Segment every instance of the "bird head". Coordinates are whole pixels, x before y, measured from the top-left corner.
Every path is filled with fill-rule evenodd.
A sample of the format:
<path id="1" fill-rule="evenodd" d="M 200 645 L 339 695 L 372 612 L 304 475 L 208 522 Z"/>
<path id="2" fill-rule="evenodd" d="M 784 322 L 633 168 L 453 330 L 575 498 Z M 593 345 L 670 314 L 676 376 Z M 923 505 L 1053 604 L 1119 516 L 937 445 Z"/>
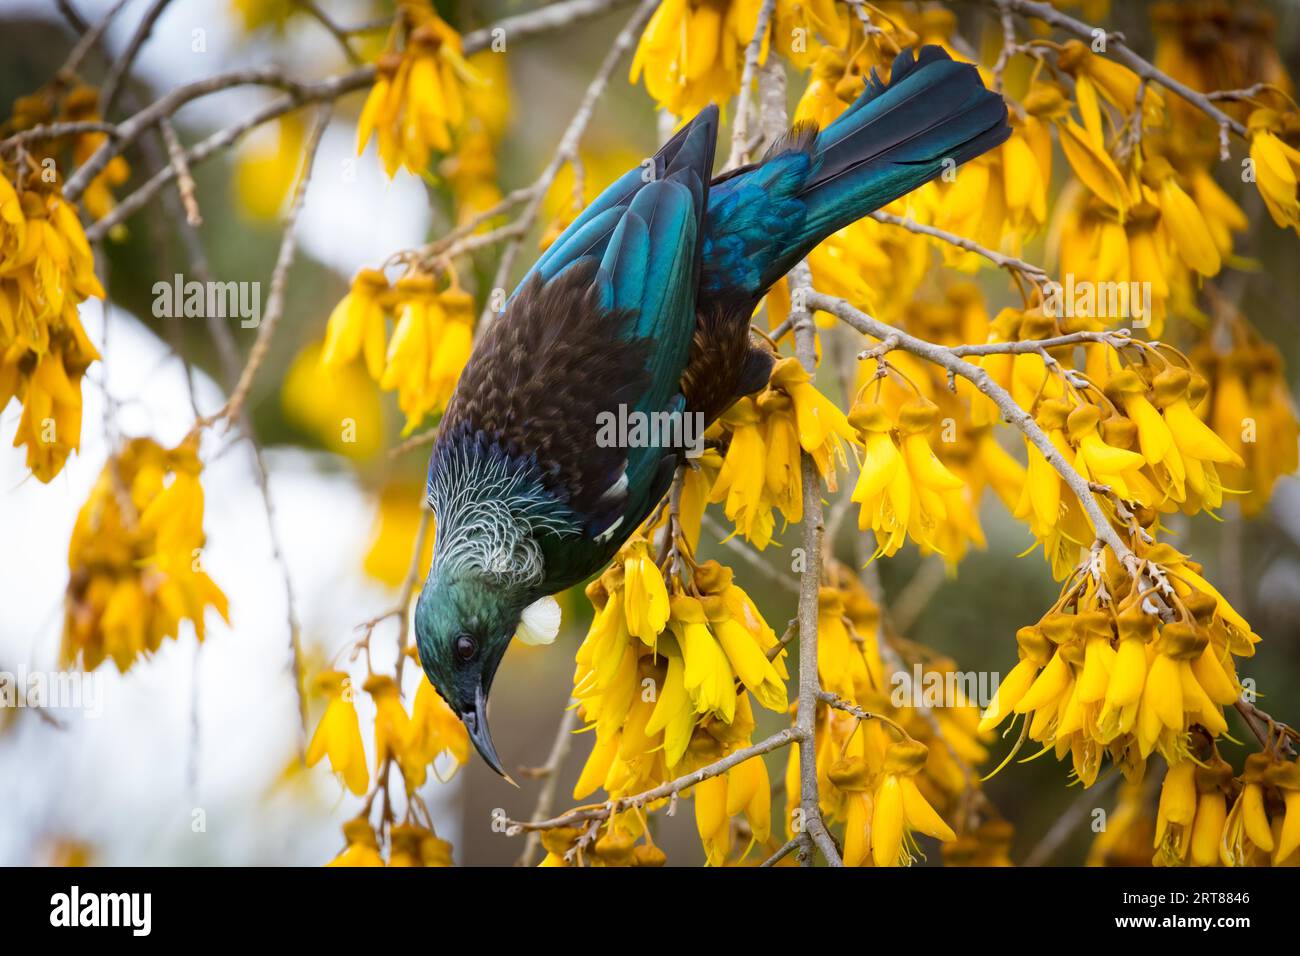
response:
<path id="1" fill-rule="evenodd" d="M 416 604 L 415 625 L 419 658 L 427 677 L 464 724 L 475 747 L 492 769 L 510 781 L 495 750 L 487 722 L 487 701 L 496 670 L 519 624 L 522 609 L 528 603 L 494 582 L 472 575 L 448 578 L 434 573 L 429 576 Z"/>

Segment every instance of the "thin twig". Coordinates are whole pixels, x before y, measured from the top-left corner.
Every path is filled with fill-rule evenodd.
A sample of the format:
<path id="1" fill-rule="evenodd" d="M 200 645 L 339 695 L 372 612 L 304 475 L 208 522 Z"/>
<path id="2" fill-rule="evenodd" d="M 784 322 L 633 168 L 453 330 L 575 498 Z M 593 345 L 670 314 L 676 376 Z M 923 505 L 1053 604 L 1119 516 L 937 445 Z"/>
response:
<path id="1" fill-rule="evenodd" d="M 732 128 L 732 145 L 725 169 L 733 169 L 749 161 L 748 145 L 749 141 L 749 116 L 751 100 L 751 90 L 759 64 L 759 59 L 775 6 L 775 0 L 764 0 L 759 10 L 753 35 L 746 47 L 740 90 L 738 94 L 736 112 Z"/>
<path id="2" fill-rule="evenodd" d="M 170 162 L 175 170 L 178 190 L 183 206 L 187 223 L 192 226 L 202 225 L 202 217 L 197 201 L 197 187 L 187 163 L 184 148 L 179 139 L 173 125 L 168 118 L 159 121 L 159 130 L 166 147 Z"/>
<path id="3" fill-rule="evenodd" d="M 58 72 L 59 76 L 70 77 L 75 76 L 82 60 L 99 42 L 111 21 L 130 0 L 118 0 L 92 29 L 85 31 Z"/>
<path id="4" fill-rule="evenodd" d="M 261 322 L 257 337 L 241 376 L 225 405 L 216 413 L 196 423 L 196 427 L 210 426 L 223 419 L 237 420 L 247 399 L 257 372 L 269 352 L 271 340 L 284 310 L 285 288 L 288 272 L 294 261 L 296 248 L 296 226 L 310 179 L 312 168 L 324 130 L 330 120 L 330 108 L 326 106 L 321 108 L 304 150 L 303 165 L 293 199 L 284 224 L 284 230 L 276 263 L 272 275 L 266 310 Z"/>
<path id="5" fill-rule="evenodd" d="M 1222 128 L 1228 129 L 1245 139 L 1248 134 L 1243 124 L 1218 108 L 1208 95 L 1195 90 L 1165 73 L 1129 48 L 1118 35 L 1110 33 L 1106 35 L 1106 54 L 1133 71 L 1139 78 L 1157 83 L 1197 108 Z M 1031 0 L 985 0 L 998 9 L 1007 9 L 1022 16 L 1036 19 L 1090 41 L 1099 33 L 1099 29 L 1058 10 L 1048 3 Z"/>
<path id="6" fill-rule="evenodd" d="M 101 89 L 101 113 L 106 117 L 110 115 L 119 95 L 123 83 L 128 79 L 138 53 L 150 36 L 156 22 L 172 0 L 155 0 L 145 13 L 132 36 L 122 56 L 112 64 Z"/>
<path id="7" fill-rule="evenodd" d="M 578 720 L 578 708 L 572 699 L 561 718 L 546 764 L 528 776 L 541 776 L 543 780 L 532 818 L 535 823 L 545 820 L 551 813 L 559 780 L 559 772 L 572 744 L 574 730 Z M 523 850 L 517 862 L 521 866 L 529 866 L 540 844 L 540 831 L 534 830 L 528 833 Z"/>
<path id="8" fill-rule="evenodd" d="M 652 803 L 679 793 L 703 781 L 720 775 L 748 760 L 789 745 L 796 739 L 796 731 L 792 728 L 786 728 L 759 742 L 740 749 L 692 772 L 638 794 L 613 799 L 603 804 L 578 808 L 556 817 L 538 821 L 508 821 L 508 833 L 569 827 L 579 823 L 608 819 L 613 814 Z"/>
<path id="9" fill-rule="evenodd" d="M 1023 865 L 1027 867 L 1036 867 L 1046 865 L 1058 849 L 1080 826 L 1122 776 L 1119 772 L 1113 770 L 1092 787 L 1082 791 L 1060 815 L 1025 859 Z"/>
<path id="10" fill-rule="evenodd" d="M 578 154 L 578 146 L 594 113 L 595 108 L 623 56 L 632 49 L 642 30 L 659 5 L 660 0 L 642 0 L 635 13 L 615 39 L 586 90 L 577 110 L 565 131 L 550 162 L 532 188 L 533 192 L 517 221 L 521 232 L 504 247 L 493 282 L 493 289 L 504 289 L 522 242 L 522 238 L 534 225 L 546 194 L 565 163 L 573 160 Z M 494 315 L 492 296 L 489 297 L 480 319 L 480 331 L 491 322 Z"/>
<path id="11" fill-rule="evenodd" d="M 963 250 L 974 253 L 992 262 L 999 267 L 1019 272 L 1041 287 L 1050 281 L 1048 272 L 1042 268 L 1017 257 L 1006 255 L 987 248 L 972 240 L 930 225 L 919 223 L 911 219 L 878 210 L 870 214 L 870 218 L 882 223 L 898 226 L 914 233 L 943 241 Z"/>

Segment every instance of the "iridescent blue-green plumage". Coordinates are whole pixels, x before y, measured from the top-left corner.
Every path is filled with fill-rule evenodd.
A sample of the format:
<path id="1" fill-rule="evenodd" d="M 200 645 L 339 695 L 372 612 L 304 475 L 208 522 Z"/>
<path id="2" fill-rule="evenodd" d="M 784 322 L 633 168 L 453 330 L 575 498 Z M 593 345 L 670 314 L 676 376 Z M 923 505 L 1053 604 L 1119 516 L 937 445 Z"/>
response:
<path id="1" fill-rule="evenodd" d="M 433 564 L 415 612 L 418 649 L 427 675 L 466 723 L 483 757 L 501 772 L 485 723 L 485 700 L 497 667 L 523 615 L 525 632 L 539 601 L 600 571 L 663 496 L 685 449 L 658 444 L 614 445 L 596 440 L 602 414 L 692 414 L 710 422 L 738 398 L 763 387 L 773 359 L 749 338 L 749 317 L 766 290 L 826 236 L 1004 141 L 1009 134 L 1004 100 L 984 88 L 973 65 L 955 63 L 936 46 L 897 57 L 887 85 L 873 74 L 860 98 L 826 130 L 795 128 L 757 163 L 712 179 L 718 112 L 710 106 L 674 136 L 656 155 L 609 186 L 538 260 L 477 344 L 444 417 L 430 461 L 429 494 L 437 525 Z"/>

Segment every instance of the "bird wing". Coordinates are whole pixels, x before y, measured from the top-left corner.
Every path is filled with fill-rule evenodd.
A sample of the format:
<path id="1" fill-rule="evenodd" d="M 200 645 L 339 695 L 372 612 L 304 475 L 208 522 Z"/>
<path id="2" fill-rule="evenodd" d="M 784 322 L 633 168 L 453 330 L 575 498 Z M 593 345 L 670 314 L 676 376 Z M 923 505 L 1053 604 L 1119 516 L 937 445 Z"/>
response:
<path id="1" fill-rule="evenodd" d="M 665 491 L 680 450 L 598 442 L 599 423 L 632 413 L 682 412 L 680 383 L 694 329 L 701 232 L 716 141 L 717 110 L 711 107 L 689 124 L 648 163 L 619 179 L 584 212 L 538 261 L 478 343 L 445 416 L 440 436 L 485 434 L 512 458 L 534 462 L 544 487 L 573 515 L 582 534 L 547 555 L 547 578 L 581 579 L 599 567 L 639 524 Z"/>

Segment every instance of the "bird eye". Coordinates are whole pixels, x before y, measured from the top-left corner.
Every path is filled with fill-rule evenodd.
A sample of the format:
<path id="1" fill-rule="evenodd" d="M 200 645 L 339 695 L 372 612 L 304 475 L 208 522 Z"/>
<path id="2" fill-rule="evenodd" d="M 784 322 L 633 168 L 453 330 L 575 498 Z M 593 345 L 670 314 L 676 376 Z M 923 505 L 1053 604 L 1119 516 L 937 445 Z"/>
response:
<path id="1" fill-rule="evenodd" d="M 463 662 L 469 662 L 474 658 L 477 652 L 477 645 L 474 639 L 466 634 L 462 634 L 457 637 L 455 647 L 457 656 Z"/>

